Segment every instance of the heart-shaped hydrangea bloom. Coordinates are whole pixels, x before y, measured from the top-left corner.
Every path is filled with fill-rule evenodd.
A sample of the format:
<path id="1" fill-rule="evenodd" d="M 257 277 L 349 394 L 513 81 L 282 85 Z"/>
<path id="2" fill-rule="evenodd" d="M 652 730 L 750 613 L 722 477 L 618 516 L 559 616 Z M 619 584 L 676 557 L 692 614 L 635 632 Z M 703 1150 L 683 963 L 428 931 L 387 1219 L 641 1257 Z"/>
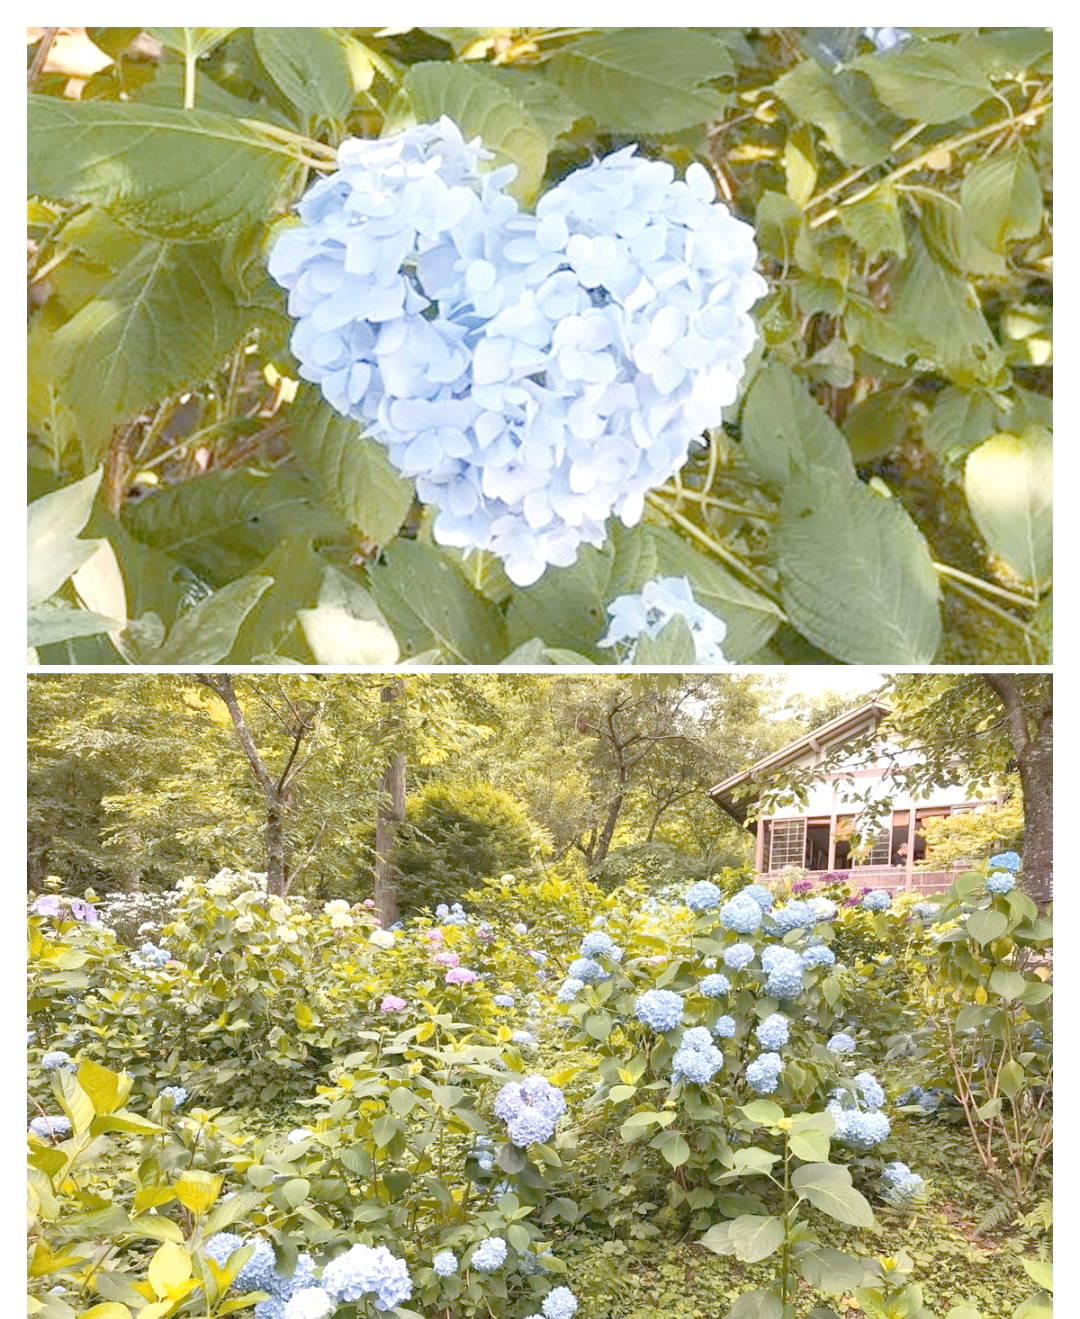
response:
<path id="1" fill-rule="evenodd" d="M 418 497 L 439 509 L 433 533 L 442 544 L 493 551 L 519 586 L 534 582 L 549 564 L 569 566 L 582 543 L 603 544 L 607 517 L 616 512 L 628 526 L 640 519 L 645 493 L 684 465 L 691 440 L 732 400 L 756 331 L 747 310 L 767 289 L 754 267 L 753 230 L 716 202 L 708 172 L 695 163 L 680 182 L 669 164 L 638 158 L 632 146 L 567 176 L 526 215 L 504 191 L 514 167 L 481 173 L 480 162 L 491 155 L 445 118 L 382 141 L 348 140 L 339 147 L 339 170 L 310 189 L 297 208 L 304 224 L 284 231 L 270 255 L 270 274 L 290 291 L 289 310 L 298 322 L 291 341 L 304 378 L 318 383 L 333 408 L 366 424 L 400 472 L 416 478 Z"/>

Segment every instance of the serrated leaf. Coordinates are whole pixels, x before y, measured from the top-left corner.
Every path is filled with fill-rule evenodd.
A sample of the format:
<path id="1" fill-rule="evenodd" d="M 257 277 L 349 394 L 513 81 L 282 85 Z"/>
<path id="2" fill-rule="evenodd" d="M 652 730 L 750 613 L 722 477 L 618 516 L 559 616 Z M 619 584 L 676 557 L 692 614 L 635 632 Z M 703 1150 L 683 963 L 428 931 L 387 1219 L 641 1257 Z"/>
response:
<path id="1" fill-rule="evenodd" d="M 34 195 L 99 203 L 144 231 L 164 239 L 192 242 L 220 239 L 255 222 L 262 223 L 290 193 L 299 174 L 298 148 L 284 145 L 231 117 L 206 111 L 97 100 L 73 101 L 55 96 L 31 95 L 28 99 L 28 191 Z"/>
<path id="2" fill-rule="evenodd" d="M 994 910 L 978 910 L 971 913 L 964 927 L 967 936 L 973 939 L 982 946 L 999 938 L 1008 931 L 1008 920 L 1004 913 Z"/>
<path id="3" fill-rule="evenodd" d="M 868 166 L 880 163 L 888 157 L 892 140 L 901 125 L 875 98 L 872 88 L 863 76 L 851 71 L 829 72 L 814 59 L 805 59 L 774 82 L 773 89 L 796 116 L 821 128 L 828 146 L 841 162 L 850 166 Z"/>
<path id="4" fill-rule="evenodd" d="M 513 94 L 511 87 L 484 68 L 470 63 L 458 64 L 434 61 L 409 66 L 383 132 L 397 132 L 411 123 L 432 123 L 445 113 L 459 126 L 466 140 L 479 135 L 487 148 L 496 152 L 498 163 L 513 162 L 519 172 L 507 190 L 524 203 L 535 198 L 545 173 L 548 152 L 547 139 L 521 100 Z"/>
<path id="5" fill-rule="evenodd" d="M 238 579 L 200 601 L 178 619 L 170 630 L 163 646 L 149 657 L 149 662 L 157 664 L 214 665 L 224 660 L 232 648 L 242 623 L 262 595 L 272 584 L 272 579 L 265 576 L 253 575 Z"/>
<path id="6" fill-rule="evenodd" d="M 922 209 L 921 227 L 923 236 L 935 255 L 959 274 L 999 277 L 1006 275 L 1008 267 L 1004 257 L 983 244 L 975 234 L 966 211 L 953 200 L 942 195 L 928 195 L 924 193 L 919 196 Z"/>
<path id="7" fill-rule="evenodd" d="M 340 36 L 332 29 L 315 27 L 280 28 L 255 26 L 250 30 L 259 59 L 275 84 L 289 102 L 304 114 L 315 119 L 343 123 L 348 115 L 354 101 L 354 89 L 345 46 Z"/>
<path id="8" fill-rule="evenodd" d="M 115 1073 L 91 1060 L 84 1060 L 79 1065 L 77 1075 L 78 1082 L 91 1101 L 97 1115 L 107 1115 L 112 1113 L 124 1103 L 131 1090 L 132 1078 Z"/>
<path id="9" fill-rule="evenodd" d="M 1053 1292 L 1053 1267 L 1050 1262 L 1036 1259 L 1026 1256 L 1020 1256 L 1020 1262 L 1026 1273 L 1039 1288 L 1047 1292 Z"/>
<path id="10" fill-rule="evenodd" d="M 660 1154 L 673 1169 L 680 1167 L 686 1162 L 690 1154 L 690 1148 L 688 1142 L 677 1132 L 665 1132 L 653 1139 L 650 1145 L 659 1150 Z"/>
<path id="11" fill-rule="evenodd" d="M 151 1287 L 159 1297 L 173 1296 L 175 1290 L 191 1276 L 191 1257 L 186 1249 L 173 1243 L 166 1242 L 160 1246 L 149 1262 L 147 1277 Z"/>
<path id="12" fill-rule="evenodd" d="M 597 31 L 567 42 L 547 64 L 548 72 L 595 123 L 599 130 L 620 133 L 643 132 L 659 135 L 701 124 L 715 117 L 726 99 L 708 84 L 733 73 L 733 61 L 728 47 L 714 35 L 685 28 L 617 28 Z"/>
<path id="13" fill-rule="evenodd" d="M 729 1255 L 734 1253 L 734 1248 L 730 1240 L 730 1223 L 725 1222 L 713 1225 L 703 1236 L 698 1239 L 698 1244 L 703 1245 L 714 1253 L 722 1255 Z"/>
<path id="14" fill-rule="evenodd" d="M 772 1291 L 755 1289 L 742 1293 L 726 1313 L 724 1319 L 782 1319 L 785 1310 L 781 1298 Z"/>
<path id="15" fill-rule="evenodd" d="M 200 1170 L 190 1170 L 181 1174 L 175 1181 L 173 1189 L 177 1197 L 196 1217 L 200 1217 L 210 1209 L 218 1199 L 223 1181 L 223 1175 L 216 1175 Z"/>
<path id="16" fill-rule="evenodd" d="M 773 1126 L 784 1117 L 784 1109 L 773 1101 L 765 1100 L 756 1100 L 739 1107 L 746 1118 L 755 1123 L 764 1126 Z"/>
<path id="17" fill-rule="evenodd" d="M 414 541 L 399 540 L 385 553 L 385 565 L 368 568 L 368 578 L 374 598 L 406 655 L 439 645 L 456 663 L 496 663 L 507 650 L 506 633 L 498 609 L 468 586 L 450 562 L 438 550 Z"/>
<path id="18" fill-rule="evenodd" d="M 736 1258 L 747 1263 L 757 1262 L 768 1257 L 783 1243 L 785 1235 L 783 1223 L 779 1218 L 754 1215 L 743 1215 L 729 1223 L 729 1239 L 733 1247 Z"/>
<path id="19" fill-rule="evenodd" d="M 815 645 L 848 663 L 930 663 L 942 639 L 938 580 L 926 541 L 897 500 L 884 500 L 857 481 L 841 487 L 817 483 L 787 492 L 773 542 L 783 605 L 791 622 Z"/>
<path id="20" fill-rule="evenodd" d="M 987 247 L 1001 253 L 1009 241 L 1036 236 L 1042 225 L 1043 205 L 1042 190 L 1031 156 L 1021 144 L 1009 151 L 1002 152 L 976 164 L 964 178 L 960 195 L 963 207 L 975 237 Z"/>
<path id="21" fill-rule="evenodd" d="M 882 54 L 862 56 L 852 63 L 869 77 L 880 100 L 891 110 L 904 118 L 930 124 L 944 123 L 971 113 L 993 94 L 992 88 L 978 65 L 965 50 L 941 41 L 917 41 L 901 49 Z"/>
<path id="22" fill-rule="evenodd" d="M 298 616 L 306 639 L 318 664 L 394 665 L 400 657 L 400 649 L 392 631 L 369 593 L 360 582 L 339 569 L 328 566 L 324 570 L 318 603 L 314 609 L 298 610 Z"/>
<path id="23" fill-rule="evenodd" d="M 860 1259 L 830 1247 L 818 1247 L 798 1255 L 797 1266 L 804 1279 L 815 1289 L 833 1294 L 849 1292 L 861 1284 L 864 1274 L 863 1264 Z"/>
<path id="24" fill-rule="evenodd" d="M 772 360 L 759 373 L 748 391 L 741 419 L 742 448 L 748 462 L 766 480 L 782 486 L 811 472 L 845 483 L 856 475 L 850 451 L 844 435 L 823 409 L 816 403 L 803 383 L 789 368 Z"/>
<path id="25" fill-rule="evenodd" d="M 839 208 L 840 227 L 871 256 L 892 253 L 902 258 L 907 254 L 906 238 L 895 189 L 883 186 L 861 202 Z"/>
<path id="26" fill-rule="evenodd" d="M 870 1204 L 851 1184 L 851 1173 L 845 1166 L 826 1163 L 815 1163 L 802 1166 L 792 1174 L 791 1186 L 817 1208 L 837 1220 L 857 1227 L 870 1228 L 877 1226 Z"/>
<path id="27" fill-rule="evenodd" d="M 1026 1079 L 1024 1067 L 1017 1060 L 1009 1060 L 1001 1069 L 998 1079 L 1001 1090 L 1009 1098 L 1015 1097 L 1023 1087 Z"/>
<path id="28" fill-rule="evenodd" d="M 224 585 L 260 564 L 284 536 L 307 536 L 325 541 L 347 538 L 347 530 L 330 508 L 318 499 L 315 485 L 305 478 L 280 472 L 269 475 L 245 470 L 212 473 L 165 489 L 124 510 L 125 525 L 136 538 L 178 560 L 214 585 Z"/>
<path id="29" fill-rule="evenodd" d="M 954 461 L 990 437 L 995 432 L 998 413 L 991 399 L 982 391 L 967 391 L 948 386 L 937 395 L 923 434 L 923 444 L 938 457 Z"/>
<path id="30" fill-rule="evenodd" d="M 336 413 L 313 386 L 306 386 L 289 412 L 289 444 L 300 457 L 306 469 L 315 477 L 326 501 L 358 532 L 371 538 L 378 546 L 387 544 L 400 527 L 413 501 L 413 485 L 390 465 L 384 446 L 363 435 L 361 425 Z"/>
<path id="31" fill-rule="evenodd" d="M 970 283 L 935 259 L 918 229 L 909 234 L 910 254 L 895 285 L 887 320 L 919 346 L 924 355 L 931 358 L 954 383 L 966 387 L 995 384 L 1001 374 L 1005 358 L 987 323 L 978 298 Z"/>
<path id="32" fill-rule="evenodd" d="M 94 1109 L 93 1103 L 74 1075 L 65 1069 L 61 1068 L 54 1071 L 53 1090 L 63 1110 L 71 1121 L 73 1134 L 77 1136 L 89 1130 L 96 1115 Z"/>
<path id="33" fill-rule="evenodd" d="M 797 1157 L 808 1162 L 822 1162 L 828 1159 L 830 1144 L 829 1137 L 823 1132 L 811 1129 L 789 1133 L 788 1142 L 791 1152 Z"/>
<path id="34" fill-rule="evenodd" d="M 1003 433 L 993 436 L 968 455 L 964 472 L 964 491 L 976 526 L 989 547 L 1025 582 L 1043 582 L 1051 573 L 1053 551 L 1053 442 L 1050 433 L 1041 427 L 1028 426 L 1021 435 Z"/>
<path id="35" fill-rule="evenodd" d="M 94 441 L 103 442 L 112 425 L 182 386 L 194 383 L 214 371 L 244 332 L 245 317 L 219 273 L 220 252 L 213 246 L 147 241 L 100 291 L 55 333 L 55 358 L 62 394 Z"/>
<path id="36" fill-rule="evenodd" d="M 179 1244 L 183 1244 L 184 1236 L 178 1224 L 166 1217 L 155 1215 L 145 1215 L 131 1221 L 128 1231 L 136 1236 Z"/>
<path id="37" fill-rule="evenodd" d="M 989 981 L 989 988 L 991 992 L 1009 1001 L 1020 998 L 1029 983 L 1021 973 L 998 967 L 992 972 Z"/>
<path id="38" fill-rule="evenodd" d="M 105 542 L 98 540 L 80 540 L 79 536 L 88 522 L 102 475 L 100 468 L 84 478 L 31 502 L 27 510 L 27 600 L 30 607 L 41 604 L 56 592 L 72 575 Z"/>

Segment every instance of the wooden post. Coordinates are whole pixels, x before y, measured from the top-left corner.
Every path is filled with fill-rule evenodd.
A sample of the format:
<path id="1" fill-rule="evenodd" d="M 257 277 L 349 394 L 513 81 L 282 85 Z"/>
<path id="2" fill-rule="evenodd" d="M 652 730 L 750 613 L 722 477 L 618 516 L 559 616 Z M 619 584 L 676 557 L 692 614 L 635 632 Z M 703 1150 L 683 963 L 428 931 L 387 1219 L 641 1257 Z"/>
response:
<path id="1" fill-rule="evenodd" d="M 764 849 L 766 822 L 763 817 L 759 817 L 756 823 L 756 848 L 755 865 L 756 871 L 759 875 L 764 873 Z"/>
<path id="2" fill-rule="evenodd" d="M 832 785 L 831 810 L 829 828 L 828 861 L 828 871 L 832 872 L 835 866 L 837 816 L 837 782 L 834 778 Z"/>
<path id="3" fill-rule="evenodd" d="M 915 832 L 917 824 L 916 805 L 914 797 L 909 810 L 908 839 L 908 848 L 905 869 L 904 888 L 909 889 L 913 886 L 914 878 L 915 850 Z"/>

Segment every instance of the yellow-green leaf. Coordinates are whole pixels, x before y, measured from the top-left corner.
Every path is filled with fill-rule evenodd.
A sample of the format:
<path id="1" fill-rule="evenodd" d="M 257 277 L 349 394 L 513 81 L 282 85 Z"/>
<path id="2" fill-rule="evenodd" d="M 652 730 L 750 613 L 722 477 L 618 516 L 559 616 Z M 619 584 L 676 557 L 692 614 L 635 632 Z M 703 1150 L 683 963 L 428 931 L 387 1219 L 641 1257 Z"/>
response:
<path id="1" fill-rule="evenodd" d="M 184 1173 L 176 1181 L 173 1188 L 177 1197 L 196 1217 L 200 1217 L 216 1203 L 224 1180 L 222 1175 L 213 1175 L 203 1171 L 193 1170 Z"/>
<path id="2" fill-rule="evenodd" d="M 182 1246 L 171 1242 L 166 1242 L 157 1249 L 148 1266 L 148 1281 L 158 1297 L 171 1296 L 174 1291 L 190 1278 L 192 1269 L 190 1253 Z"/>

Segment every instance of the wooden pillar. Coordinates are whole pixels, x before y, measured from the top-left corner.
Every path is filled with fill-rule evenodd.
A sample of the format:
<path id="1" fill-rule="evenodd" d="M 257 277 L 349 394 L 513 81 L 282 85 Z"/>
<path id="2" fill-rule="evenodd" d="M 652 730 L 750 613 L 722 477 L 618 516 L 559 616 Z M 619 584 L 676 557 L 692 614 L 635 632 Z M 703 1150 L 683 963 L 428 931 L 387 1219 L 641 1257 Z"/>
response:
<path id="1" fill-rule="evenodd" d="M 755 867 L 758 874 L 764 874 L 764 849 L 766 822 L 764 818 L 760 817 L 756 823 L 756 846 Z"/>
<path id="2" fill-rule="evenodd" d="M 834 778 L 832 785 L 831 809 L 829 829 L 828 860 L 827 870 L 831 872 L 835 869 L 836 840 L 837 818 L 837 782 Z"/>
<path id="3" fill-rule="evenodd" d="M 915 860 L 915 832 L 917 824 L 916 809 L 916 804 L 913 797 L 909 812 L 908 835 L 908 846 L 905 869 L 904 888 L 909 890 L 913 885 L 913 879 Z"/>

